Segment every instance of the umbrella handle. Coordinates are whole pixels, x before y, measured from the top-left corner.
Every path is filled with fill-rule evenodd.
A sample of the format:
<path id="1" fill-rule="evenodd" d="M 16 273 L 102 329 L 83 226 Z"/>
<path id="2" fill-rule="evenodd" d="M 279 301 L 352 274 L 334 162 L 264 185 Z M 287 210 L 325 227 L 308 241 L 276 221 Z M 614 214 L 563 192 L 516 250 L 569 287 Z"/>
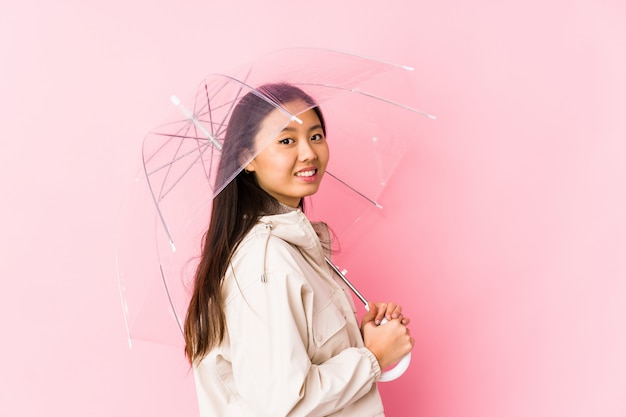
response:
<path id="1" fill-rule="evenodd" d="M 387 382 L 392 381 L 403 375 L 408 368 L 411 360 L 411 352 L 410 352 L 402 358 L 395 367 L 390 370 L 383 372 L 378 380 L 381 382 Z M 340 270 L 329 258 L 325 258 L 326 262 L 332 269 L 364 304 L 366 310 L 369 311 L 369 306 L 367 301 L 365 298 L 347 278 L 346 276 L 347 270 Z M 382 318 L 381 325 L 387 322 L 386 318 Z"/>
<path id="2" fill-rule="evenodd" d="M 387 382 L 392 381 L 398 378 L 405 373 L 409 366 L 411 359 L 411 352 L 410 352 L 402 358 L 395 367 L 390 370 L 383 372 L 378 380 L 380 382 Z"/>
<path id="3" fill-rule="evenodd" d="M 402 358 L 396 365 L 395 367 L 387 371 L 383 372 L 378 380 L 380 382 L 387 382 L 392 381 L 398 378 L 404 374 L 408 368 L 410 364 L 411 360 L 411 352 L 410 352 Z M 384 317 L 381 323 L 381 325 L 385 324 L 387 321 Z M 368 305 L 366 303 L 365 308 L 369 311 Z"/>

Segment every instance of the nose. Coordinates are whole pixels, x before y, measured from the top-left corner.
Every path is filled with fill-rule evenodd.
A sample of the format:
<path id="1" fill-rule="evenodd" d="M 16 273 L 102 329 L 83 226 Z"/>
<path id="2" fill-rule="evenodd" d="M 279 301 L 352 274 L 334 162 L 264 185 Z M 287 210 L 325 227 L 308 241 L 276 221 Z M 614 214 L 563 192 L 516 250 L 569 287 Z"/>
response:
<path id="1" fill-rule="evenodd" d="M 299 153 L 299 160 L 304 162 L 317 159 L 317 155 L 311 144 L 311 143 L 307 138 L 299 140 L 299 145 L 298 149 Z"/>

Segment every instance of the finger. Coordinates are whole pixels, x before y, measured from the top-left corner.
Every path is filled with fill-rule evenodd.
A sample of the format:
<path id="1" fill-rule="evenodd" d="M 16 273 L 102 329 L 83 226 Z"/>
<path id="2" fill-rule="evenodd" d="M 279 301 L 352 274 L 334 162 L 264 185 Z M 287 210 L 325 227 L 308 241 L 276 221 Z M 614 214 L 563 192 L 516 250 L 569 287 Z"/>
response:
<path id="1" fill-rule="evenodd" d="M 390 306 L 388 303 L 379 303 L 379 315 L 381 320 L 384 318 L 389 321 L 391 318 L 391 311 L 389 310 Z"/>
<path id="2" fill-rule="evenodd" d="M 378 326 L 382 321 L 385 316 L 387 305 L 386 307 L 386 303 L 377 303 L 376 305 L 377 309 L 377 313 L 375 317 L 375 322 Z"/>
<path id="3" fill-rule="evenodd" d="M 389 304 L 394 306 L 393 310 L 388 308 L 388 311 L 392 318 L 397 319 L 401 319 L 402 317 L 402 306 L 394 303 Z"/>
<path id="4" fill-rule="evenodd" d="M 387 306 L 385 316 L 387 320 L 389 320 L 399 318 L 399 313 L 400 311 L 401 313 L 401 306 L 399 311 L 398 312 L 398 305 L 394 303 L 388 303 Z"/>

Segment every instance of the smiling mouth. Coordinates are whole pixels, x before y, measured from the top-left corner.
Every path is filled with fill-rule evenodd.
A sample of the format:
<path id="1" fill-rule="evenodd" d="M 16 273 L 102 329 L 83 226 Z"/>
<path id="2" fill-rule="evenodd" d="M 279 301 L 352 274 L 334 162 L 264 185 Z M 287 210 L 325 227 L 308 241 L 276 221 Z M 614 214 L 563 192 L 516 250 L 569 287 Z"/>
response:
<path id="1" fill-rule="evenodd" d="M 298 177 L 311 177 L 317 173 L 317 169 L 314 169 L 310 170 L 298 172 L 295 175 Z"/>

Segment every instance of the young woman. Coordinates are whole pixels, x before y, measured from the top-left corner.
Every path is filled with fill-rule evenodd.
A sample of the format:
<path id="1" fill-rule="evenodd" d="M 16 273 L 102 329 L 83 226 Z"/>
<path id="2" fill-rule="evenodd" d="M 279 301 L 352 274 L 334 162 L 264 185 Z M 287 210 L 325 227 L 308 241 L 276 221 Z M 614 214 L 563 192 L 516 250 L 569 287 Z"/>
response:
<path id="1" fill-rule="evenodd" d="M 298 116 L 302 123 L 291 122 L 267 143 L 262 136 L 285 119 L 281 113 L 256 94 L 250 93 L 243 97 L 233 111 L 224 143 L 218 177 L 218 182 L 251 157 L 258 146 L 260 151 L 214 199 L 210 225 L 205 237 L 201 260 L 196 273 L 192 297 L 185 323 L 186 353 L 194 368 L 201 416 L 383 416 L 384 412 L 376 382 L 384 368 L 398 361 L 411 350 L 414 342 L 406 326 L 409 322 L 397 304 L 371 304 L 359 327 L 349 291 L 325 263 L 324 257 L 329 255 L 330 239 L 324 224 L 311 224 L 303 213 L 303 198 L 317 192 L 329 159 L 329 147 L 326 140 L 324 118 L 312 98 L 296 87 L 286 84 L 269 84 L 257 90 Z M 384 325 L 378 326 L 384 316 L 390 321 Z"/>

